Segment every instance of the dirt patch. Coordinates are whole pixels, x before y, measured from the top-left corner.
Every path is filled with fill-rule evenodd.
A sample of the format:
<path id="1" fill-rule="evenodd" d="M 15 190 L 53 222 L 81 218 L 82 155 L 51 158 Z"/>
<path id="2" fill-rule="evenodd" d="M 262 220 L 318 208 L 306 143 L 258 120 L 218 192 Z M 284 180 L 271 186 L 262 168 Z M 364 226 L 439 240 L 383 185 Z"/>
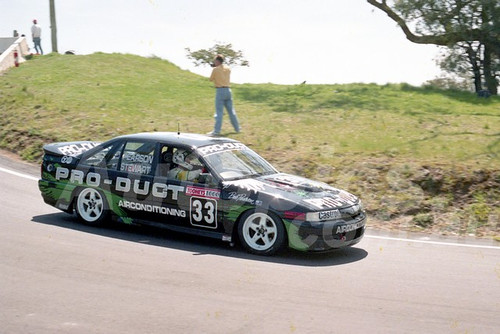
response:
<path id="1" fill-rule="evenodd" d="M 353 158 L 339 158 L 335 165 L 323 165 L 308 161 L 286 161 L 284 157 L 278 157 L 280 161 L 272 161 L 275 165 L 288 166 L 285 171 L 325 182 L 340 188 L 345 189 L 361 197 L 369 216 L 368 226 L 386 230 L 416 231 L 447 235 L 461 235 L 494 238 L 500 236 L 500 170 L 483 168 L 467 165 L 447 165 L 436 162 L 411 162 L 383 157 L 375 157 L 365 158 L 361 161 Z"/>

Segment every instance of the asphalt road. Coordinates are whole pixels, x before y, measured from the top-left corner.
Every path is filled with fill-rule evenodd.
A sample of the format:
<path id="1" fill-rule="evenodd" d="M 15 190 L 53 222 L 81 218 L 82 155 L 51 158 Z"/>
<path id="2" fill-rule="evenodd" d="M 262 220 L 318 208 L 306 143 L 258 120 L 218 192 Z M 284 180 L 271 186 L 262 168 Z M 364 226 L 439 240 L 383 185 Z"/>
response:
<path id="1" fill-rule="evenodd" d="M 500 333 L 500 246 L 493 241 L 454 239 L 435 239 L 431 237 L 402 234 L 388 236 L 369 231 L 364 240 L 353 248 L 326 254 L 310 254 L 288 251 L 271 258 L 248 255 L 239 247 L 232 248 L 221 242 L 152 229 L 123 226 L 94 228 L 78 224 L 75 218 L 43 204 L 36 182 L 38 168 L 0 157 L 0 333 Z M 24 175 L 15 175 L 8 171 L 16 171 Z"/>

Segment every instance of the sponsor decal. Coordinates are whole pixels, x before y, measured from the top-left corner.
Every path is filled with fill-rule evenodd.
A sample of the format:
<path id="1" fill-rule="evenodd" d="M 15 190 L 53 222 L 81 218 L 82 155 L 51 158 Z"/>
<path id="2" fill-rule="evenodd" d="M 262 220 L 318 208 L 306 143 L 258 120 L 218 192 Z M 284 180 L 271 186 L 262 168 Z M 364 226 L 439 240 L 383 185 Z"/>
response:
<path id="1" fill-rule="evenodd" d="M 117 177 L 114 186 L 116 191 L 121 192 L 128 193 L 131 191 L 137 195 L 142 195 L 146 196 L 150 194 L 155 197 L 160 198 L 167 198 L 168 194 L 170 193 L 173 200 L 178 200 L 178 194 L 184 192 L 184 187 L 176 185 L 163 183 L 154 183 L 147 181 L 142 182 L 137 179 L 132 180 L 124 177 Z M 79 170 L 71 170 L 71 173 L 68 168 L 62 167 L 57 167 L 55 176 L 56 180 L 63 180 L 67 179 L 71 183 L 82 185 L 85 183 L 89 186 L 96 187 L 100 187 L 102 183 L 109 185 L 113 185 L 113 180 L 107 179 L 103 179 L 99 173 L 90 172 L 85 176 L 84 172 Z"/>
<path id="2" fill-rule="evenodd" d="M 305 199 L 304 201 L 315 206 L 320 209 L 325 208 L 339 207 L 356 204 L 357 200 L 357 197 L 353 195 L 341 190 L 335 197 L 329 197 L 309 199 Z"/>
<path id="3" fill-rule="evenodd" d="M 120 167 L 120 171 L 132 173 L 147 174 L 151 173 L 153 160 L 153 155 L 141 154 L 134 152 L 125 152 L 123 156 L 123 161 Z"/>
<path id="4" fill-rule="evenodd" d="M 216 189 L 203 188 L 201 187 L 188 186 L 187 188 L 186 186 L 186 195 L 193 196 L 218 199 L 220 198 L 220 190 Z"/>
<path id="5" fill-rule="evenodd" d="M 140 154 L 133 152 L 125 152 L 124 156 L 124 160 L 131 162 L 135 162 L 152 164 L 153 160 L 153 155 L 146 155 Z"/>
<path id="6" fill-rule="evenodd" d="M 248 148 L 243 144 L 241 143 L 222 143 L 220 144 L 216 144 L 202 147 L 198 148 L 198 152 L 202 155 L 207 155 L 218 152 L 230 150 L 240 150 Z"/>
<path id="7" fill-rule="evenodd" d="M 186 218 L 186 211 L 184 210 L 153 205 L 142 203 L 133 202 L 125 200 L 120 200 L 118 204 L 120 207 L 132 210 L 149 212 L 154 213 L 159 213 L 165 215 Z"/>
<path id="8" fill-rule="evenodd" d="M 80 143 L 70 144 L 59 147 L 58 148 L 59 151 L 63 154 L 67 156 L 75 156 L 80 154 L 93 148 L 94 147 L 99 145 L 99 143 L 95 142 L 86 142 L 84 143 Z"/>
<path id="9" fill-rule="evenodd" d="M 329 211 L 323 211 L 318 213 L 319 215 L 319 220 L 329 220 L 341 218 L 341 214 L 339 210 L 331 210 Z"/>
<path id="10" fill-rule="evenodd" d="M 153 168 L 149 165 L 135 164 L 122 163 L 120 167 L 120 171 L 127 172 L 143 174 L 148 174 L 151 172 L 151 168 Z"/>
<path id="11" fill-rule="evenodd" d="M 73 158 L 74 157 L 68 156 L 63 156 L 61 159 L 61 163 L 68 164 L 70 164 L 72 162 Z"/>
<path id="12" fill-rule="evenodd" d="M 290 187 L 301 188 L 314 189 L 314 191 L 322 190 L 323 191 L 334 191 L 338 190 L 334 188 L 325 183 L 315 181 L 296 176 L 287 174 L 283 174 L 275 177 L 270 180 L 282 185 L 286 185 Z"/>
<path id="13" fill-rule="evenodd" d="M 190 223 L 195 226 L 213 229 L 217 229 L 217 201 L 213 199 L 194 197 L 190 197 Z"/>
<path id="14" fill-rule="evenodd" d="M 245 190 L 249 192 L 257 192 L 265 190 L 265 185 L 261 182 L 257 180 L 251 179 L 245 179 L 224 184 L 223 188 L 226 189 L 232 186 L 237 187 L 243 190 Z"/>
<path id="15" fill-rule="evenodd" d="M 365 225 L 365 221 L 364 220 L 356 223 L 345 225 L 343 225 L 337 226 L 336 234 L 350 232 L 362 227 Z"/>
<path id="16" fill-rule="evenodd" d="M 258 200 L 255 200 L 251 198 L 246 194 L 242 193 L 232 192 L 228 194 L 228 199 L 236 201 L 248 203 L 252 205 L 258 205 L 258 206 L 262 205 L 262 201 Z"/>

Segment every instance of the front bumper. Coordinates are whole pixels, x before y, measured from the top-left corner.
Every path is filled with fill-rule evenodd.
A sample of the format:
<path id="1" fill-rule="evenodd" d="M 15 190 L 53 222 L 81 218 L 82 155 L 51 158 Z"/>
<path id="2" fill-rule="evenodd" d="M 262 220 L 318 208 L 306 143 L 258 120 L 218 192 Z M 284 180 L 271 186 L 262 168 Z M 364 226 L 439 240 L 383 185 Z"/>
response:
<path id="1" fill-rule="evenodd" d="M 305 251 L 324 251 L 351 246 L 361 241 L 365 231 L 367 218 L 365 212 L 358 215 L 355 219 L 349 220 L 340 220 L 320 222 L 296 221 L 289 221 L 288 230 L 288 234 L 289 246 L 294 249 Z"/>

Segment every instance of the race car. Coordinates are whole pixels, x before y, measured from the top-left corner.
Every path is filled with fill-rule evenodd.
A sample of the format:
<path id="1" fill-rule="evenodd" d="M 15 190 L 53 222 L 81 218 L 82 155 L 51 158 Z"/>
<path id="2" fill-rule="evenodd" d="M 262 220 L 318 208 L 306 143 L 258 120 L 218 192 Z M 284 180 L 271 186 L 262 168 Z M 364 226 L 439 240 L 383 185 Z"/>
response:
<path id="1" fill-rule="evenodd" d="M 279 172 L 268 162 L 241 142 L 227 138 L 214 138 L 202 135 L 164 132 L 154 132 L 121 136 L 102 143 L 87 141 L 45 144 L 39 188 L 46 203 L 68 213 L 75 213 L 82 222 L 91 225 L 101 225 L 110 218 L 126 224 L 149 225 L 219 239 L 233 244 L 238 240 L 248 252 L 260 255 L 272 255 L 285 246 L 302 251 L 325 251 L 354 245 L 363 238 L 366 222 L 366 215 L 361 202 L 356 196 L 327 184 Z"/>

